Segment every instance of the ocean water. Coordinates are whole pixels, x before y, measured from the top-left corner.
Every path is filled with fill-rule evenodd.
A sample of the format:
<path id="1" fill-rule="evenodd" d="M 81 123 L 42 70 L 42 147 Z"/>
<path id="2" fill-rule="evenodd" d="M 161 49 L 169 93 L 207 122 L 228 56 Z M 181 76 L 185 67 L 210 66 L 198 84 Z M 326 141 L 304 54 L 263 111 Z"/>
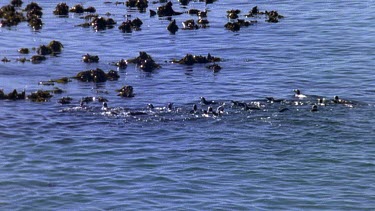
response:
<path id="1" fill-rule="evenodd" d="M 373 73 L 375 64 L 375 22 L 374 1 L 351 2 L 318 1 L 265 1 L 219 0 L 211 4 L 195 1 L 184 7 L 174 0 L 173 7 L 176 11 L 186 11 L 193 8 L 208 11 L 209 28 L 194 30 L 181 30 L 183 21 L 189 19 L 198 20 L 197 16 L 185 14 L 173 17 L 181 29 L 173 36 L 166 29 L 169 19 L 150 16 L 149 9 L 154 10 L 165 3 L 151 2 L 145 14 L 123 5 L 107 4 L 102 1 L 68 1 L 69 7 L 81 3 L 84 7 L 94 6 L 102 17 L 108 12 L 117 23 L 114 28 L 101 31 L 75 26 L 85 22 L 80 15 L 70 13 L 68 18 L 56 17 L 52 12 L 59 1 L 37 1 L 43 9 L 43 28 L 38 31 L 32 30 L 25 21 L 17 26 L 0 28 L 0 58 L 7 57 L 12 62 L 0 63 L 0 88 L 6 92 L 26 90 L 27 94 L 40 89 L 49 91 L 54 87 L 38 85 L 40 81 L 74 76 L 80 71 L 98 68 L 119 71 L 120 80 L 101 83 L 80 82 L 74 79 L 70 83 L 54 85 L 64 90 L 64 94 L 56 94 L 47 102 L 37 103 L 26 100 L 16 101 L 0 100 L 0 210 L 373 210 L 375 206 L 375 119 L 375 77 Z M 228 22 L 226 10 L 241 9 L 240 18 L 251 20 L 244 16 L 255 5 L 262 11 L 276 10 L 285 17 L 277 23 L 267 23 L 263 15 L 257 18 L 258 23 L 235 32 L 226 30 L 223 25 Z M 17 58 L 30 58 L 35 52 L 23 56 L 16 51 L 21 47 L 34 48 L 58 39 L 64 46 L 62 53 L 57 56 L 47 56 L 47 60 L 39 64 L 16 62 Z M 117 69 L 112 62 L 137 57 L 140 51 L 146 51 L 162 67 L 148 74 L 131 64 L 125 69 Z M 183 58 L 188 53 L 196 55 L 211 55 L 222 58 L 220 72 L 213 73 L 202 64 L 188 66 L 170 63 L 170 60 Z M 200 96 L 217 101 L 224 107 L 224 115 L 189 114 L 194 103 L 201 109 L 208 109 L 207 105 L 200 105 Z M 140 32 L 122 33 L 118 27 L 128 14 L 143 21 Z M 336 95 L 351 102 L 347 105 L 330 103 L 326 106 L 318 106 L 318 112 L 309 112 L 317 98 L 331 99 Z M 85 108 L 79 107 L 80 98 L 88 96 L 108 98 L 111 111 L 102 111 L 100 102 L 89 103 Z M 232 105 L 231 100 L 260 103 L 262 109 L 247 111 Z M 125 85 L 133 85 L 135 98 L 120 98 L 115 90 Z M 82 63 L 82 55 L 87 53 L 100 56 L 99 63 Z M 299 89 L 309 97 L 301 100 L 294 98 L 293 89 Z M 74 98 L 71 104 L 61 105 L 57 100 L 66 96 Z M 266 102 L 268 96 L 287 100 L 283 103 Z M 129 111 L 142 111 L 147 115 L 129 115 Z M 158 107 L 152 111 L 146 108 L 148 102 Z M 165 110 L 166 103 L 173 103 L 173 110 Z M 0 1 L 1 7 L 10 1 Z M 283 108 L 289 108 L 284 112 L 278 112 Z M 32 1 L 24 1 L 24 6 Z"/>

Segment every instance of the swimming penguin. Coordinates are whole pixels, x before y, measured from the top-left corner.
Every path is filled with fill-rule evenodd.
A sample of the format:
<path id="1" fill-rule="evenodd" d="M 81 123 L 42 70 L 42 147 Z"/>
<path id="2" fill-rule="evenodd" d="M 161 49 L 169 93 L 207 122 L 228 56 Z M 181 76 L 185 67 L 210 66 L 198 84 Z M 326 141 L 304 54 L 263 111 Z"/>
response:
<path id="1" fill-rule="evenodd" d="M 108 102 L 103 102 L 101 110 L 104 111 L 108 111 L 109 109 L 107 103 Z"/>
<path id="2" fill-rule="evenodd" d="M 217 106 L 216 112 L 219 114 L 223 114 L 224 112 L 224 106 L 219 106 L 218 108 Z"/>
<path id="3" fill-rule="evenodd" d="M 210 112 L 211 114 L 212 112 L 213 116 L 218 116 L 224 113 L 224 107 L 223 106 L 219 106 L 219 108 L 218 106 L 215 112 L 212 108 L 210 109 L 209 107 Z"/>
<path id="4" fill-rule="evenodd" d="M 280 112 L 280 113 L 290 110 L 287 108 L 281 108 L 281 110 L 280 108 L 278 112 Z"/>
<path id="5" fill-rule="evenodd" d="M 318 110 L 318 106 L 317 105 L 313 105 L 310 111 L 313 112 L 319 111 Z"/>
<path id="6" fill-rule="evenodd" d="M 217 102 L 213 101 L 209 101 L 207 100 L 203 97 L 199 98 L 201 99 L 201 103 L 204 105 L 208 105 L 217 104 Z"/>
<path id="7" fill-rule="evenodd" d="M 318 104 L 316 105 L 322 106 L 326 106 L 325 99 L 326 98 L 318 98 L 317 101 L 318 99 Z"/>
<path id="8" fill-rule="evenodd" d="M 337 96 L 334 96 L 333 103 L 338 104 L 342 104 L 348 107 L 353 108 L 355 103 L 354 102 L 342 99 Z"/>
<path id="9" fill-rule="evenodd" d="M 114 109 L 109 108 L 107 102 L 103 102 L 101 110 L 105 112 L 102 112 L 106 115 L 119 115 L 119 112 Z"/>
<path id="10" fill-rule="evenodd" d="M 127 114 L 132 116 L 147 115 L 147 113 L 146 112 L 138 111 L 130 111 L 132 112 L 128 112 Z"/>
<path id="11" fill-rule="evenodd" d="M 258 106 L 252 106 L 254 105 L 250 106 L 247 104 L 246 104 L 245 108 L 243 109 L 247 111 L 248 110 L 260 110 L 262 109 Z"/>
<path id="12" fill-rule="evenodd" d="M 210 117 L 210 114 L 213 114 L 213 109 L 210 105 L 207 109 L 208 110 L 202 110 L 202 116 L 205 117 Z"/>
<path id="13" fill-rule="evenodd" d="M 148 109 L 152 109 L 151 110 L 155 108 L 153 104 L 149 103 L 147 106 Z"/>
<path id="14" fill-rule="evenodd" d="M 231 100 L 231 101 L 234 107 L 235 106 L 242 107 L 246 107 L 247 104 L 243 102 Z"/>
<path id="15" fill-rule="evenodd" d="M 295 93 L 294 97 L 295 96 L 297 98 L 303 99 L 301 98 L 306 98 L 306 95 L 301 94 L 301 91 L 299 89 L 295 89 L 293 90 Z"/>
<path id="16" fill-rule="evenodd" d="M 337 104 L 348 104 L 351 102 L 346 100 L 340 99 L 337 95 L 335 96 L 334 97 L 333 102 Z"/>
<path id="17" fill-rule="evenodd" d="M 198 112 L 197 105 L 195 104 L 193 104 L 193 106 L 192 110 L 189 111 L 191 112 L 189 113 L 194 114 Z"/>
<path id="18" fill-rule="evenodd" d="M 173 103 L 168 103 L 167 106 L 167 110 L 171 111 L 173 108 Z"/>
<path id="19" fill-rule="evenodd" d="M 266 97 L 267 101 L 271 103 L 277 103 L 282 102 L 285 100 L 283 99 L 276 99 L 273 97 Z"/>

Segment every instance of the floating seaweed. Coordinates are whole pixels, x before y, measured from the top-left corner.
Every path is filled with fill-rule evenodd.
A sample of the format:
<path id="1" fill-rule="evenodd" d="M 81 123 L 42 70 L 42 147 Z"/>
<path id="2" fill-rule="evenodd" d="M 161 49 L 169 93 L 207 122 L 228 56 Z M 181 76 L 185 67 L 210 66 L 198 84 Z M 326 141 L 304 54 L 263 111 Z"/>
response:
<path id="1" fill-rule="evenodd" d="M 69 82 L 71 82 L 70 78 L 66 77 L 61 77 L 63 78 L 55 79 L 50 80 L 50 82 L 61 83 L 61 84 L 65 84 Z"/>
<path id="2" fill-rule="evenodd" d="M 192 30 L 197 29 L 200 27 L 195 23 L 194 19 L 190 19 L 183 22 L 183 29 L 186 30 Z"/>
<path id="3" fill-rule="evenodd" d="M 17 51 L 22 54 L 28 54 L 29 53 L 29 49 L 27 48 L 21 48 Z"/>
<path id="4" fill-rule="evenodd" d="M 0 18 L 2 18 L 2 20 L 0 22 L 0 27 L 9 27 L 18 25 L 21 22 L 26 20 L 26 19 L 23 14 L 24 13 L 18 12 L 16 11 L 14 6 L 12 5 L 7 5 L 0 8 Z"/>
<path id="5" fill-rule="evenodd" d="M 167 30 L 170 31 L 171 34 L 175 34 L 178 30 L 179 28 L 176 23 L 176 20 L 172 20 L 174 21 L 171 21 L 169 25 L 167 26 Z"/>
<path id="6" fill-rule="evenodd" d="M 159 17 L 171 16 L 176 15 L 180 15 L 184 13 L 180 12 L 177 12 L 173 10 L 172 5 L 173 5 L 172 2 L 169 1 L 168 3 L 163 6 L 158 7 L 157 9 L 157 13 Z"/>
<path id="7" fill-rule="evenodd" d="M 88 54 L 84 55 L 83 54 L 82 61 L 86 63 L 91 63 L 95 62 L 95 63 L 99 62 L 99 57 L 97 55 L 93 55 Z"/>
<path id="8" fill-rule="evenodd" d="M 228 10 L 227 13 L 227 17 L 230 19 L 237 19 L 238 18 L 238 14 L 242 12 L 241 11 L 237 9 L 235 10 Z"/>
<path id="9" fill-rule="evenodd" d="M 116 80 L 120 77 L 116 71 L 110 70 L 107 74 L 102 70 L 98 68 L 94 70 L 90 70 L 79 72 L 74 78 L 83 82 L 104 82 L 108 80 Z"/>
<path id="10" fill-rule="evenodd" d="M 218 72 L 223 68 L 219 65 L 217 64 L 214 64 L 206 66 L 206 68 L 210 69 L 214 72 Z"/>
<path id="11" fill-rule="evenodd" d="M 34 92 L 27 96 L 27 98 L 34 102 L 46 102 L 54 95 L 51 95 L 49 91 L 37 90 L 39 91 Z"/>
<path id="12" fill-rule="evenodd" d="M 113 28 L 113 26 L 117 23 L 111 18 L 107 18 L 109 19 L 102 17 L 94 17 L 92 23 L 91 21 L 91 25 L 94 27 L 95 30 L 103 30 L 107 28 Z"/>
<path id="13" fill-rule="evenodd" d="M 96 10 L 93 6 L 92 8 L 91 6 L 85 9 L 81 4 L 78 4 L 69 9 L 69 12 L 76 13 L 80 14 L 81 13 L 87 12 L 92 13 L 96 12 Z"/>
<path id="14" fill-rule="evenodd" d="M 134 97 L 133 88 L 132 86 L 126 85 L 128 86 L 124 86 L 120 89 L 116 90 L 118 92 L 118 96 L 125 97 Z"/>
<path id="15" fill-rule="evenodd" d="M 120 30 L 125 33 L 130 33 L 134 30 L 140 30 L 140 28 L 143 23 L 139 18 L 137 18 L 131 21 L 131 20 L 124 21 L 119 27 Z"/>
<path id="16" fill-rule="evenodd" d="M 53 14 L 61 16 L 67 16 L 69 13 L 69 6 L 65 3 L 60 3 L 55 7 L 55 11 L 54 9 Z"/>
<path id="17" fill-rule="evenodd" d="M 63 104 L 70 104 L 73 99 L 70 97 L 63 97 L 59 99 L 58 102 L 58 103 Z"/>
<path id="18" fill-rule="evenodd" d="M 115 63 L 115 66 L 119 67 L 121 69 L 126 69 L 127 67 L 127 61 L 125 59 L 121 59 L 121 60 Z"/>
<path id="19" fill-rule="evenodd" d="M 6 100 L 4 99 L 13 100 L 24 100 L 26 97 L 25 90 L 24 90 L 20 93 L 19 94 L 15 88 L 12 92 L 11 92 L 7 94 L 6 95 L 2 89 L 0 89 L 0 100 Z"/>
<path id="20" fill-rule="evenodd" d="M 141 69 L 147 72 L 151 72 L 157 68 L 160 68 L 160 65 L 155 62 L 150 55 L 149 55 L 145 52 L 139 52 L 139 56 L 135 58 L 127 60 L 127 63 L 132 63 L 137 64 L 140 68 Z"/>
<path id="21" fill-rule="evenodd" d="M 249 17 L 256 17 L 261 15 L 265 15 L 266 17 L 266 22 L 275 23 L 279 22 L 279 18 L 280 19 L 285 17 L 281 15 L 276 11 L 260 11 L 257 6 L 256 6 L 252 8 L 247 15 L 244 16 Z"/>
<path id="22" fill-rule="evenodd" d="M 218 57 L 213 57 L 209 52 L 207 56 L 196 55 L 188 54 L 183 58 L 179 60 L 172 60 L 172 63 L 176 63 L 188 65 L 192 65 L 196 63 L 203 63 L 218 62 L 222 60 Z"/>
<path id="23" fill-rule="evenodd" d="M 38 64 L 47 59 L 46 58 L 44 55 L 35 55 L 31 57 L 30 61 L 34 64 Z"/>
<path id="24" fill-rule="evenodd" d="M 130 0 L 126 1 L 125 5 L 128 7 L 137 7 L 139 11 L 144 12 L 145 12 L 145 10 L 148 6 L 148 1 L 146 0 Z"/>
<path id="25" fill-rule="evenodd" d="M 15 7 L 21 7 L 23 3 L 23 1 L 21 0 L 11 0 L 11 3 L 10 4 Z"/>
<path id="26" fill-rule="evenodd" d="M 82 5 L 78 4 L 70 8 L 69 12 L 78 13 L 84 13 L 84 9 Z"/>
<path id="27" fill-rule="evenodd" d="M 237 22 L 229 22 L 223 26 L 225 27 L 225 28 L 229 30 L 235 32 L 233 31 L 238 31 L 242 28 L 240 27 L 247 27 L 256 23 L 257 23 L 256 19 L 255 21 L 246 21 L 242 19 L 237 19 Z"/>

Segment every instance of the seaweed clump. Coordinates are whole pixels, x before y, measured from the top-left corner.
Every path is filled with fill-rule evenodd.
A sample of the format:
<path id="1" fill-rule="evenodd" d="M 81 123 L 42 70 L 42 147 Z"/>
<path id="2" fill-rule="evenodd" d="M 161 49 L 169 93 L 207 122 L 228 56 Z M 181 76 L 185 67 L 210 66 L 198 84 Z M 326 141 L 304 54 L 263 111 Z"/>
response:
<path id="1" fill-rule="evenodd" d="M 37 53 L 40 55 L 44 55 L 55 54 L 61 53 L 63 46 L 61 42 L 53 40 L 46 46 L 47 45 L 42 45 L 37 49 Z"/>
<path id="2" fill-rule="evenodd" d="M 203 63 L 218 62 L 222 60 L 218 57 L 213 57 L 209 52 L 207 56 L 196 55 L 188 54 L 183 58 L 179 60 L 172 60 L 172 63 L 176 63 L 188 65 L 192 65 L 196 63 Z"/>
<path id="3" fill-rule="evenodd" d="M 125 3 L 127 7 L 137 7 L 140 12 L 145 12 L 145 10 L 148 6 L 148 1 L 146 0 L 127 0 L 129 1 L 125 1 L 127 2 Z"/>
<path id="4" fill-rule="evenodd" d="M 145 52 L 139 52 L 139 56 L 135 58 L 127 60 L 127 63 L 133 63 L 138 65 L 140 69 L 141 69 L 146 72 L 151 72 L 157 68 L 160 68 L 160 65 L 155 62 L 150 55 L 149 55 Z"/>
<path id="5" fill-rule="evenodd" d="M 21 22 L 26 20 L 26 19 L 23 14 L 24 13 L 18 12 L 16 11 L 14 6 L 12 5 L 7 5 L 0 8 L 0 18 L 2 18 L 2 20 L 0 22 L 0 27 L 9 27 L 18 25 Z"/>
<path id="6" fill-rule="evenodd" d="M 42 55 L 35 55 L 31 57 L 30 61 L 34 64 L 38 64 L 47 59 L 46 58 L 46 57 Z"/>
<path id="7" fill-rule="evenodd" d="M 99 57 L 97 55 L 93 55 L 88 54 L 84 55 L 83 54 L 82 61 L 86 63 L 91 63 L 95 62 L 95 63 L 99 62 Z"/>
<path id="8" fill-rule="evenodd" d="M 38 30 L 42 28 L 43 24 L 41 18 L 43 14 L 42 9 L 37 3 L 33 2 L 32 2 L 26 6 L 24 10 L 28 13 L 26 15 L 29 26 L 31 26 L 34 30 Z"/>
<path id="9" fill-rule="evenodd" d="M 269 11 L 260 11 L 257 6 L 256 6 L 252 8 L 247 15 L 244 16 L 249 17 L 256 17 L 261 15 L 265 15 L 266 17 L 266 22 L 274 23 L 278 23 L 280 21 L 278 20 L 285 17 L 281 15 L 276 11 L 275 10 Z"/>
<path id="10" fill-rule="evenodd" d="M 17 51 L 22 54 L 28 54 L 29 53 L 29 49 L 27 48 L 21 48 Z"/>
<path id="11" fill-rule="evenodd" d="M 197 29 L 200 27 L 195 23 L 194 19 L 190 19 L 183 22 L 183 29 L 186 30 L 192 30 Z"/>
<path id="12" fill-rule="evenodd" d="M 55 10 L 53 12 L 54 15 L 67 16 L 69 12 L 69 6 L 65 3 L 59 3 L 55 8 Z"/>
<path id="13" fill-rule="evenodd" d="M 73 99 L 70 97 L 63 97 L 59 99 L 58 102 L 58 103 L 63 104 L 70 104 Z"/>
<path id="14" fill-rule="evenodd" d="M 79 72 L 75 77 L 76 79 L 81 81 L 84 82 L 105 82 L 108 80 L 116 80 L 120 77 L 116 71 L 110 70 L 107 74 L 102 70 L 98 68 L 94 70 L 90 70 Z"/>
<path id="15" fill-rule="evenodd" d="M 102 17 L 94 17 L 94 18 L 91 23 L 91 24 L 95 30 L 105 30 L 107 28 L 113 28 L 113 24 L 114 25 L 117 23 L 111 18 L 107 18 L 109 19 Z"/>
<path id="16" fill-rule="evenodd" d="M 167 26 L 167 30 L 172 34 L 175 34 L 178 30 L 179 28 L 176 23 L 176 22 L 175 18 L 174 20 L 170 22 L 171 23 Z"/>
<path id="17" fill-rule="evenodd" d="M 207 69 L 210 69 L 214 72 L 218 72 L 223 68 L 219 65 L 217 64 L 214 64 L 206 66 Z"/>
<path id="18" fill-rule="evenodd" d="M 116 66 L 121 69 L 126 69 L 127 67 L 127 61 L 125 59 L 121 59 L 121 60 L 115 63 L 115 67 Z"/>
<path id="19" fill-rule="evenodd" d="M 34 102 L 45 102 L 49 100 L 53 95 L 51 95 L 49 91 L 37 90 L 39 91 L 34 92 L 27 96 L 27 98 Z"/>
<path id="20" fill-rule="evenodd" d="M 173 10 L 172 5 L 173 5 L 172 2 L 169 1 L 168 3 L 163 6 L 158 7 L 157 9 L 157 13 L 159 17 L 171 16 L 176 15 L 180 15 L 183 13 L 181 12 L 177 12 Z"/>
<path id="21" fill-rule="evenodd" d="M 26 97 L 25 90 L 24 90 L 20 93 L 19 94 L 15 88 L 12 92 L 11 92 L 7 94 L 6 95 L 2 89 L 0 89 L 0 100 L 6 100 L 4 99 L 13 100 L 24 100 Z"/>
<path id="22" fill-rule="evenodd" d="M 81 14 L 80 13 L 88 12 L 91 13 L 95 13 L 96 11 L 96 9 L 95 8 L 91 6 L 87 8 L 85 8 L 80 4 L 78 4 L 74 6 L 69 9 L 69 12 Z"/>
<path id="23" fill-rule="evenodd" d="M 246 21 L 242 19 L 237 19 L 237 22 L 229 22 L 223 26 L 225 27 L 225 28 L 231 31 L 236 32 L 234 31 L 238 31 L 242 28 L 240 27 L 247 27 L 256 23 L 258 22 L 256 20 L 252 21 Z"/>
<path id="24" fill-rule="evenodd" d="M 108 18 L 100 17 L 96 14 L 90 14 L 82 18 L 88 20 L 92 19 L 92 21 L 77 25 L 78 26 L 87 28 L 92 26 L 96 31 L 104 30 L 108 28 L 108 29 L 113 28 L 116 23 L 112 18 Z"/>
<path id="25" fill-rule="evenodd" d="M 238 10 L 228 10 L 227 13 L 227 17 L 230 19 L 237 19 L 238 18 L 238 14 L 242 12 L 241 11 L 237 9 Z"/>
<path id="26" fill-rule="evenodd" d="M 15 7 L 21 7 L 23 3 L 23 1 L 21 0 L 11 0 L 11 5 Z"/>
<path id="27" fill-rule="evenodd" d="M 127 98 L 134 97 L 133 88 L 132 86 L 126 85 L 128 86 L 124 86 L 120 89 L 116 90 L 118 92 L 118 96 L 125 97 L 129 97 Z"/>
<path id="28" fill-rule="evenodd" d="M 125 33 L 130 33 L 134 30 L 138 31 L 138 30 L 142 29 L 140 28 L 143 23 L 139 18 L 137 18 L 133 20 L 128 20 L 123 22 L 119 27 L 120 30 Z"/>
<path id="29" fill-rule="evenodd" d="M 268 17 L 268 20 L 267 18 L 266 22 L 275 23 L 279 22 L 280 17 L 281 18 L 284 18 L 284 16 L 280 15 L 279 14 L 277 11 L 269 11 L 271 12 L 266 11 L 265 13 Z"/>

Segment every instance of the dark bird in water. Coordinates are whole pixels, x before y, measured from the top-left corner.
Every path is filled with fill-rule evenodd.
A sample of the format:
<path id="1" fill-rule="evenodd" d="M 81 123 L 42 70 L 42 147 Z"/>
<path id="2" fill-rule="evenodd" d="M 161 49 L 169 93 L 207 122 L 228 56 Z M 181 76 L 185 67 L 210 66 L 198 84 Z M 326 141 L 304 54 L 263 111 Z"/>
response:
<path id="1" fill-rule="evenodd" d="M 207 100 L 203 97 L 199 98 L 201 99 L 201 103 L 204 105 L 208 105 L 217 104 L 217 102 L 213 101 L 209 101 Z"/>
<path id="2" fill-rule="evenodd" d="M 247 103 L 244 109 L 244 110 L 248 111 L 246 110 L 261 110 L 259 106 L 249 106 Z"/>
<path id="3" fill-rule="evenodd" d="M 326 106 L 325 99 L 323 98 L 319 98 L 317 99 L 318 101 L 318 105 L 322 106 Z"/>
<path id="4" fill-rule="evenodd" d="M 358 103 L 351 101 L 342 99 L 337 96 L 334 96 L 333 103 L 338 104 L 342 104 L 348 107 L 352 107 L 356 104 Z"/>
<path id="5" fill-rule="evenodd" d="M 283 108 L 279 109 L 279 111 L 280 113 L 290 110 L 288 108 Z"/>
<path id="6" fill-rule="evenodd" d="M 107 103 L 108 102 L 103 102 L 101 110 L 106 111 L 109 109 Z"/>
<path id="7" fill-rule="evenodd" d="M 224 113 L 224 106 L 220 106 L 216 109 L 218 113 Z"/>
<path id="8" fill-rule="evenodd" d="M 167 106 L 167 108 L 169 111 L 173 109 L 173 103 L 168 103 Z"/>
<path id="9" fill-rule="evenodd" d="M 297 98 L 301 98 L 299 99 L 303 98 L 306 98 L 306 95 L 301 94 L 301 91 L 298 89 L 297 89 L 292 90 L 296 93 L 295 94 L 294 96 Z"/>
<path id="10" fill-rule="evenodd" d="M 276 102 L 276 103 L 284 101 L 284 99 L 276 99 L 273 97 L 266 97 L 267 101 L 271 102 L 272 103 Z"/>
<path id="11" fill-rule="evenodd" d="M 131 111 L 133 112 L 128 112 L 128 115 L 135 116 L 143 115 L 147 115 L 147 113 L 146 112 L 138 111 Z"/>
<path id="12" fill-rule="evenodd" d="M 212 107 L 209 106 L 207 109 L 208 110 L 202 110 L 202 115 L 204 116 L 208 116 L 208 114 L 209 114 L 213 111 Z"/>
<path id="13" fill-rule="evenodd" d="M 146 106 L 148 107 L 146 108 L 153 109 L 155 108 L 153 104 L 150 103 Z"/>
<path id="14" fill-rule="evenodd" d="M 337 104 L 345 104 L 350 102 L 342 99 L 340 99 L 337 95 L 335 96 L 334 97 L 333 102 Z"/>
<path id="15" fill-rule="evenodd" d="M 234 107 L 235 106 L 241 107 L 245 107 L 248 105 L 246 103 L 232 100 L 231 101 Z"/>
<path id="16" fill-rule="evenodd" d="M 317 105 L 313 105 L 310 111 L 313 112 L 319 111 L 318 110 L 318 106 Z"/>
<path id="17" fill-rule="evenodd" d="M 198 105 L 194 104 L 192 110 L 189 112 L 192 114 L 194 114 L 198 112 L 197 106 Z"/>
<path id="18" fill-rule="evenodd" d="M 224 113 L 224 107 L 222 106 L 218 106 L 220 107 L 217 107 L 216 111 L 214 111 L 212 112 L 214 116 L 218 116 Z"/>

